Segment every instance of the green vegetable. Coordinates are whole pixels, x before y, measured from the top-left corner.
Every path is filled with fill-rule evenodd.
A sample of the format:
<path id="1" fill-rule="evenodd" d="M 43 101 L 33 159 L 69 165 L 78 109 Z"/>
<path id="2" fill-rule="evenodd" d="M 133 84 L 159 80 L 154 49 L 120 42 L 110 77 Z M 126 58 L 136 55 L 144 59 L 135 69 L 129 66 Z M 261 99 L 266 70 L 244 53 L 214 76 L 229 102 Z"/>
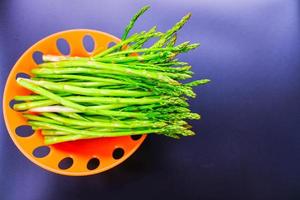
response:
<path id="1" fill-rule="evenodd" d="M 176 45 L 177 33 L 191 16 L 190 12 L 171 28 L 164 33 L 157 31 L 157 27 L 128 36 L 138 18 L 150 7 L 146 6 L 137 12 L 126 27 L 122 36 L 122 41 L 115 45 L 91 57 L 82 57 L 54 55 L 43 55 L 43 63 L 33 70 L 34 77 L 30 79 L 18 78 L 16 83 L 34 93 L 26 96 L 16 96 L 15 100 L 26 101 L 14 105 L 14 109 L 24 111 L 24 116 L 35 130 L 40 129 L 47 145 L 82 139 L 88 139 L 102 137 L 113 137 L 154 133 L 176 138 L 183 136 L 191 136 L 195 134 L 187 122 L 190 119 L 200 119 L 200 115 L 190 111 L 187 97 L 196 97 L 193 87 L 206 84 L 211 80 L 204 79 L 181 83 L 180 80 L 185 80 L 192 77 L 191 65 L 176 59 L 176 55 L 188 52 L 198 47 L 199 43 L 190 43 L 189 41 Z M 146 42 L 157 39 L 151 47 L 145 47 Z"/>
<path id="2" fill-rule="evenodd" d="M 181 29 L 184 24 L 190 19 L 191 15 L 191 13 L 189 13 L 185 16 L 177 23 L 170 29 L 165 33 L 161 36 L 161 38 L 151 47 L 153 48 L 162 47 L 167 41 L 167 40 L 171 38 L 174 33 L 175 33 L 180 29 Z"/>
<path id="3" fill-rule="evenodd" d="M 122 36 L 122 40 L 125 40 L 126 39 L 129 32 L 133 27 L 137 19 L 151 7 L 149 6 L 145 6 L 137 12 L 130 21 L 128 25 L 126 27 L 124 32 Z"/>

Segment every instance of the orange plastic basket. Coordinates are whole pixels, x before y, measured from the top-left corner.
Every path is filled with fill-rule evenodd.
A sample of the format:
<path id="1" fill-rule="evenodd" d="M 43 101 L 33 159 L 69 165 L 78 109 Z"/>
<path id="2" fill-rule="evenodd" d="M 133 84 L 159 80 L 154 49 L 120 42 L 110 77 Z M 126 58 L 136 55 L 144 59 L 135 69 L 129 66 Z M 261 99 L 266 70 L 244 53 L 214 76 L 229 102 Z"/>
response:
<path id="1" fill-rule="evenodd" d="M 109 169 L 121 163 L 134 153 L 147 136 L 145 135 L 139 138 L 133 138 L 129 136 L 92 139 L 68 142 L 47 146 L 43 144 L 43 137 L 40 131 L 36 131 L 29 135 L 19 134 L 16 133 L 22 131 L 22 126 L 26 125 L 26 119 L 22 117 L 22 113 L 12 109 L 10 105 L 13 101 L 14 96 L 19 95 L 27 95 L 31 93 L 29 90 L 23 88 L 17 84 L 16 79 L 21 72 L 31 76 L 30 70 L 38 66 L 33 57 L 36 51 L 44 54 L 57 55 L 62 55 L 57 46 L 58 39 L 65 39 L 69 44 L 71 56 L 90 56 L 105 50 L 111 42 L 119 43 L 119 39 L 109 34 L 99 31 L 84 29 L 74 29 L 53 34 L 41 40 L 28 49 L 19 59 L 9 74 L 6 84 L 3 97 L 3 112 L 6 125 L 11 138 L 22 153 L 29 159 L 40 167 L 59 174 L 73 176 L 81 176 L 99 173 Z M 86 35 L 93 38 L 94 42 L 94 49 L 91 53 L 84 48 L 83 39 Z"/>

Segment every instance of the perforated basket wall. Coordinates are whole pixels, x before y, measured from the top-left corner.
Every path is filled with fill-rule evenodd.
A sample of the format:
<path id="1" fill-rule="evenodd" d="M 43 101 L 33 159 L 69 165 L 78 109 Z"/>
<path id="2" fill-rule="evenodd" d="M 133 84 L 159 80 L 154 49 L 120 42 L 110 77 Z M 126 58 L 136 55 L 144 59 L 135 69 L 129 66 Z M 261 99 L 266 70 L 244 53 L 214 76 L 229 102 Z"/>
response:
<path id="1" fill-rule="evenodd" d="M 84 140 L 62 143 L 54 145 L 45 146 L 43 142 L 43 137 L 39 131 L 32 131 L 27 125 L 26 119 L 22 116 L 21 112 L 18 112 L 12 109 L 14 95 L 29 95 L 30 91 L 19 86 L 16 81 L 16 77 L 27 75 L 32 76 L 31 69 L 37 67 L 37 63 L 40 62 L 39 56 L 43 54 L 59 55 L 66 54 L 73 56 L 89 56 L 99 52 L 105 50 L 111 42 L 119 43 L 119 39 L 109 34 L 99 31 L 83 29 L 75 29 L 56 33 L 41 40 L 28 49 L 19 59 L 11 71 L 7 80 L 4 93 L 3 104 L 3 110 L 5 122 L 10 136 L 18 148 L 26 157 L 39 166 L 43 168 L 56 173 L 65 175 L 78 176 L 89 175 L 99 173 L 109 169 L 121 163 L 133 153 L 141 144 L 144 140 L 146 136 L 138 137 L 132 137 L 128 136 L 111 138 L 104 138 Z M 92 39 L 94 44 L 87 46 L 86 41 L 92 44 Z"/>

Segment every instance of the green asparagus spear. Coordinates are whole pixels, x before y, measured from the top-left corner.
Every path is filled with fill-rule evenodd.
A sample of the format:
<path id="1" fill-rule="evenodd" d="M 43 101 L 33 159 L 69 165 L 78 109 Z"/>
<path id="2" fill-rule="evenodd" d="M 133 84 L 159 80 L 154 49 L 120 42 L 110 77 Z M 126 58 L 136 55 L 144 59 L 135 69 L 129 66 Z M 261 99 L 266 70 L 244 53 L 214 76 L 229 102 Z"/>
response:
<path id="1" fill-rule="evenodd" d="M 151 7 L 149 6 L 145 6 L 139 10 L 132 18 L 129 23 L 126 27 L 122 36 L 122 40 L 125 40 L 126 39 L 128 34 L 133 27 L 137 19 Z"/>

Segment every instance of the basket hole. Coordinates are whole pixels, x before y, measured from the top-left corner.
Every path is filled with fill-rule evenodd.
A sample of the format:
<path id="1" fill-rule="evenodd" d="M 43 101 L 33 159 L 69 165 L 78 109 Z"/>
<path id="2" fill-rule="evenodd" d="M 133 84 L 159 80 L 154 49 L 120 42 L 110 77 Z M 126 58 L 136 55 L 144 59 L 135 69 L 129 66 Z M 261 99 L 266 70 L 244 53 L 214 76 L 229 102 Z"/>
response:
<path id="1" fill-rule="evenodd" d="M 71 157 L 67 157 L 63 159 L 59 162 L 58 167 L 63 170 L 65 170 L 69 168 L 73 165 L 73 159 Z"/>
<path id="2" fill-rule="evenodd" d="M 20 125 L 22 126 L 18 126 L 15 130 L 16 134 L 21 137 L 27 137 L 31 136 L 34 132 L 34 131 L 31 126 L 25 125 Z"/>
<path id="3" fill-rule="evenodd" d="M 32 56 L 34 61 L 35 61 L 36 64 L 40 64 L 43 63 L 43 59 L 42 56 L 43 58 L 43 53 L 39 51 L 35 51 Z"/>
<path id="4" fill-rule="evenodd" d="M 20 78 L 24 78 L 29 79 L 31 78 L 31 76 L 25 73 L 21 72 L 19 73 L 17 73 L 16 78 L 16 79 Z"/>
<path id="5" fill-rule="evenodd" d="M 124 154 L 124 150 L 121 148 L 116 148 L 113 152 L 113 157 L 114 159 L 118 159 L 122 158 Z"/>
<path id="6" fill-rule="evenodd" d="M 110 48 L 116 45 L 116 42 L 110 42 L 109 44 L 108 42 L 107 48 Z"/>
<path id="7" fill-rule="evenodd" d="M 26 102 L 24 101 L 18 101 L 14 99 L 9 102 L 9 107 L 14 110 L 14 105 L 17 104 Z"/>
<path id="8" fill-rule="evenodd" d="M 87 164 L 87 168 L 90 170 L 94 170 L 94 169 L 98 168 L 98 167 L 100 164 L 100 160 L 97 158 L 93 158 L 89 160 Z"/>
<path id="9" fill-rule="evenodd" d="M 42 158 L 48 155 L 50 151 L 50 148 L 47 146 L 42 146 L 35 148 L 33 152 L 33 155 L 38 158 Z"/>
<path id="10" fill-rule="evenodd" d="M 135 141 L 139 140 L 142 136 L 143 135 L 131 135 L 131 139 Z"/>
<path id="11" fill-rule="evenodd" d="M 62 38 L 61 38 L 56 41 L 56 45 L 61 54 L 65 55 L 69 55 L 70 51 L 70 47 L 68 42 L 66 42 L 68 41 Z"/>
<path id="12" fill-rule="evenodd" d="M 91 52 L 93 51 L 95 47 L 95 43 L 93 38 L 89 35 L 85 35 L 83 39 L 83 45 L 84 47 L 87 52 Z"/>

